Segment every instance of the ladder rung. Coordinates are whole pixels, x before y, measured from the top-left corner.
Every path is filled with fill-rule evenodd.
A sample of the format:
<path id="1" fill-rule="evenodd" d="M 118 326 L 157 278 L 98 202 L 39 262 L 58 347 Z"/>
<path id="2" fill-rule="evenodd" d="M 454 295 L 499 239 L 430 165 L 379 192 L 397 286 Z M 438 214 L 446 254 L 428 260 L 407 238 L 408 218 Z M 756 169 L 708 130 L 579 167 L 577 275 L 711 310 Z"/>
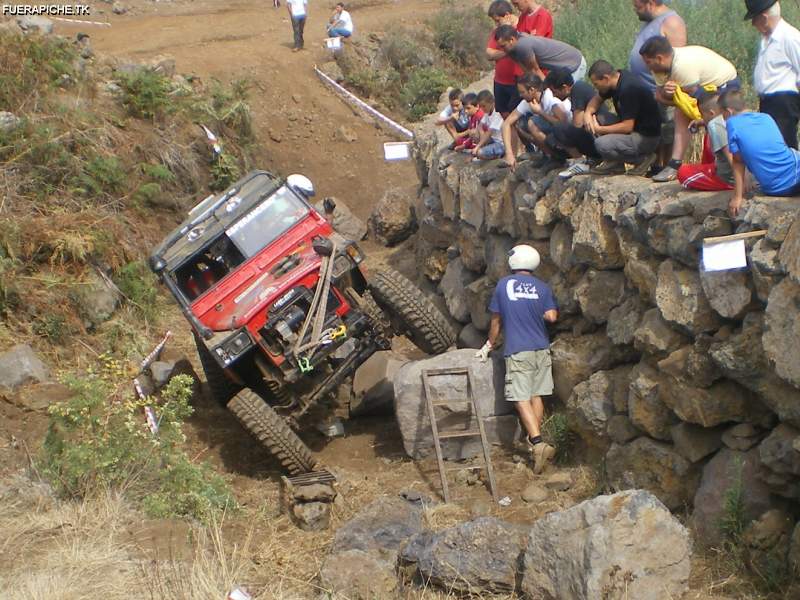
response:
<path id="1" fill-rule="evenodd" d="M 454 399 L 452 400 L 444 400 L 430 403 L 434 406 L 439 406 L 457 404 L 471 404 L 471 401 L 468 399 Z"/>
<path id="2" fill-rule="evenodd" d="M 482 465 L 470 466 L 465 466 L 447 467 L 445 470 L 449 472 L 452 471 L 473 470 L 477 470 L 484 469 L 486 465 Z"/>
<path id="3" fill-rule="evenodd" d="M 480 430 L 465 430 L 467 431 L 444 432 L 440 432 L 438 437 L 444 439 L 462 437 L 480 436 Z"/>
<path id="4" fill-rule="evenodd" d="M 469 371 L 467 368 L 444 368 L 442 369 L 431 369 L 423 371 L 424 375 L 429 376 L 458 375 L 467 375 Z"/>

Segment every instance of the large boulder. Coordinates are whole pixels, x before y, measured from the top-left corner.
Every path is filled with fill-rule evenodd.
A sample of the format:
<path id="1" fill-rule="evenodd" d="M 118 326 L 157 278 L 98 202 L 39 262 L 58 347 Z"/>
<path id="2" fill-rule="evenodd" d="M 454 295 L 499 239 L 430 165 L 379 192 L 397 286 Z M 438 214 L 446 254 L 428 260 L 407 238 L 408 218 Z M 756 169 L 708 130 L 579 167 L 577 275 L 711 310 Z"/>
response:
<path id="1" fill-rule="evenodd" d="M 776 375 L 770 366 L 764 344 L 770 340 L 783 338 L 786 332 L 774 331 L 767 335 L 764 331 L 764 315 L 760 313 L 749 313 L 743 322 L 741 331 L 732 335 L 724 340 L 717 341 L 710 346 L 709 355 L 725 376 L 756 393 L 763 402 L 783 420 L 800 428 L 800 389 L 788 383 Z M 783 315 L 779 315 L 778 320 L 783 321 Z"/>
<path id="2" fill-rule="evenodd" d="M 635 359 L 636 355 L 632 348 L 625 346 L 616 346 L 611 344 L 607 336 L 602 332 L 597 332 L 592 334 L 579 336 L 569 335 L 560 335 L 551 346 L 555 394 L 563 403 L 567 402 L 577 384 L 587 379 L 597 371 L 610 369 L 618 365 L 629 362 Z"/>
<path id="3" fill-rule="evenodd" d="M 463 223 L 458 230 L 456 242 L 460 257 L 465 267 L 479 274 L 484 272 L 486 267 L 485 256 L 484 240 L 476 229 Z"/>
<path id="4" fill-rule="evenodd" d="M 30 383 L 41 383 L 47 381 L 49 377 L 49 370 L 29 345 L 21 344 L 14 347 L 0 355 L 0 388 L 13 390 Z"/>
<path id="5" fill-rule="evenodd" d="M 527 530 L 522 526 L 505 522 L 493 517 L 483 517 L 437 532 L 426 532 L 412 538 L 400 554 L 400 564 L 405 569 L 414 570 L 424 583 L 431 583 L 452 593 L 510 593 L 515 590 L 519 574 L 520 557 L 525 548 Z"/>
<path id="6" fill-rule="evenodd" d="M 630 490 L 611 495 L 596 497 L 564 511 L 551 513 L 533 524 L 530 530 L 528 545 L 524 555 L 521 588 L 527 598 L 546 598 L 556 600 L 621 600 L 631 598 L 639 600 L 660 600 L 664 598 L 681 597 L 688 589 L 692 552 L 692 542 L 688 531 L 655 496 L 644 490 Z"/>
<path id="7" fill-rule="evenodd" d="M 724 427 L 706 428 L 693 424 L 681 422 L 670 429 L 671 437 L 677 451 L 691 462 L 696 463 L 717 451 L 722 445 L 722 438 Z"/>
<path id="8" fill-rule="evenodd" d="M 470 320 L 477 329 L 484 332 L 488 331 L 491 319 L 491 315 L 488 309 L 492 295 L 495 289 L 495 285 L 490 281 L 488 277 L 482 277 L 467 286 L 465 294 L 470 314 Z"/>
<path id="9" fill-rule="evenodd" d="M 355 550 L 363 551 L 395 565 L 400 550 L 408 540 L 424 531 L 424 517 L 423 508 L 419 503 L 413 502 L 399 496 L 382 496 L 363 509 L 353 518 L 338 529 L 331 544 L 329 560 L 339 553 Z"/>
<path id="10" fill-rule="evenodd" d="M 336 532 L 330 551 L 320 570 L 320 587 L 335 597 L 344 597 L 356 600 L 390 597 L 397 591 L 399 584 L 395 571 L 398 554 L 407 541 L 424 530 L 423 507 L 400 497 L 381 497 L 368 506 Z"/>
<path id="11" fill-rule="evenodd" d="M 793 218 L 793 224 L 790 226 L 782 243 L 779 255 L 780 263 L 785 271 L 793 278 L 795 282 L 800 283 L 800 219 L 796 212 Z"/>
<path id="12" fill-rule="evenodd" d="M 564 272 L 568 272 L 574 264 L 572 252 L 572 245 L 573 233 L 569 225 L 563 222 L 558 222 L 554 229 L 550 238 L 550 253 L 551 259 L 558 269 Z"/>
<path id="13" fill-rule="evenodd" d="M 751 304 L 752 298 L 752 292 L 749 285 L 747 273 L 740 271 L 717 271 L 715 272 L 701 272 L 700 277 L 703 291 L 711 306 L 721 317 L 728 319 L 740 319 Z"/>
<path id="14" fill-rule="evenodd" d="M 459 180 L 460 218 L 466 223 L 479 230 L 483 227 L 486 209 L 486 188 L 481 184 L 478 165 L 469 164 L 464 166 L 460 169 Z"/>
<path id="15" fill-rule="evenodd" d="M 707 388 L 717 381 L 722 377 L 722 373 L 710 356 L 709 352 L 713 339 L 707 336 L 699 336 L 693 345 L 680 348 L 658 362 L 658 367 L 661 371 L 684 381 L 693 386 Z"/>
<path id="16" fill-rule="evenodd" d="M 408 359 L 388 351 L 381 351 L 375 353 L 357 369 L 353 377 L 352 394 L 350 405 L 350 415 L 357 416 L 371 414 L 390 414 L 394 407 L 394 391 L 393 380 L 397 372 Z"/>
<path id="17" fill-rule="evenodd" d="M 754 449 L 748 452 L 740 452 L 724 448 L 711 459 L 703 469 L 700 485 L 694 499 L 693 525 L 702 544 L 711 546 L 720 542 L 723 536 L 724 519 L 731 500 L 738 502 L 742 512 L 742 518 L 747 521 L 752 520 L 771 507 L 770 490 L 757 476 L 759 466 L 758 451 Z"/>
<path id="18" fill-rule="evenodd" d="M 508 253 L 515 245 L 514 241 L 510 236 L 504 235 L 488 234 L 485 244 L 485 252 L 486 274 L 490 281 L 497 281 L 506 275 L 510 274 L 508 263 Z"/>
<path id="19" fill-rule="evenodd" d="M 360 218 L 356 216 L 344 202 L 336 198 L 331 198 L 335 205 L 333 212 L 327 214 L 321 201 L 314 206 L 319 212 L 325 216 L 335 231 L 348 240 L 357 241 L 361 241 L 366 237 L 368 230 L 367 226 Z"/>
<path id="20" fill-rule="evenodd" d="M 647 247 L 631 238 L 622 230 L 620 234 L 620 246 L 625 262 L 624 272 L 628 280 L 639 292 L 643 299 L 650 303 L 654 303 L 658 279 L 658 270 L 661 262 L 658 258 L 654 257 Z"/>
<path id="21" fill-rule="evenodd" d="M 380 243 L 386 246 L 392 246 L 407 239 L 418 227 L 413 204 L 406 191 L 397 188 L 387 190 L 375 206 L 368 220 L 368 228 L 373 237 Z"/>
<path id="22" fill-rule="evenodd" d="M 612 309 L 622 302 L 625 294 L 625 278 L 623 273 L 619 271 L 596 271 L 590 268 L 575 288 L 574 292 L 582 313 L 588 320 L 596 324 L 602 324 L 606 322 Z"/>
<path id="23" fill-rule="evenodd" d="M 800 307 L 800 284 L 787 277 L 771 291 L 766 310 L 765 332 L 763 338 L 763 346 L 770 361 L 774 365 L 776 373 L 782 378 L 796 387 L 800 389 L 800 362 L 797 358 L 796 352 L 800 341 L 800 320 L 797 315 Z"/>
<path id="24" fill-rule="evenodd" d="M 606 331 L 608 336 L 615 345 L 629 345 L 633 343 L 635 334 L 641 323 L 646 309 L 646 306 L 640 296 L 635 295 L 629 297 L 621 304 L 612 309 L 608 315 Z"/>
<path id="25" fill-rule="evenodd" d="M 664 357 L 689 342 L 689 338 L 672 327 L 664 319 L 656 307 L 645 312 L 638 327 L 634 332 L 633 338 L 635 348 L 640 351 L 656 357 Z"/>
<path id="26" fill-rule="evenodd" d="M 72 297 L 87 328 L 94 328 L 110 319 L 117 308 L 122 298 L 120 291 L 106 280 L 92 272 L 87 278 L 78 285 L 72 293 Z"/>
<path id="27" fill-rule="evenodd" d="M 688 216 L 674 218 L 656 217 L 650 221 L 647 228 L 647 239 L 649 244 L 657 253 L 668 256 L 690 267 L 696 266 L 698 261 L 698 252 L 697 245 L 693 243 L 699 232 L 701 227 L 695 223 L 695 218 Z"/>
<path id="28" fill-rule="evenodd" d="M 40 33 L 44 35 L 48 35 L 52 33 L 54 28 L 54 24 L 52 20 L 42 16 L 36 15 L 26 15 L 17 18 L 17 23 L 20 29 L 27 34 L 30 33 Z"/>
<path id="29" fill-rule="evenodd" d="M 787 497 L 800 499 L 800 450 L 795 449 L 795 443 L 800 448 L 800 431 L 786 424 L 779 424 L 761 443 L 758 447 L 758 451 L 760 462 L 768 471 L 762 472 L 762 478 L 774 487 L 777 494 Z"/>
<path id="30" fill-rule="evenodd" d="M 698 480 L 698 470 L 676 451 L 673 446 L 643 436 L 626 445 L 612 445 L 606 456 L 606 471 L 609 483 L 612 488 L 619 491 L 629 489 L 643 488 L 653 492 L 670 510 L 676 510 L 690 504 L 696 492 Z"/>
<path id="31" fill-rule="evenodd" d="M 577 208 L 571 216 L 571 221 L 574 231 L 572 243 L 573 256 L 576 263 L 583 264 L 602 270 L 609 269 L 620 269 L 625 265 L 620 249 L 618 237 L 610 220 L 603 216 L 601 204 L 587 197 Z"/>
<path id="32" fill-rule="evenodd" d="M 429 243 L 435 248 L 445 250 L 454 244 L 457 236 L 457 228 L 455 222 L 436 213 L 432 213 L 424 217 L 420 222 L 418 234 L 419 238 Z"/>
<path id="33" fill-rule="evenodd" d="M 480 414 L 484 417 L 495 417 L 510 414 L 514 407 L 504 399 L 504 366 L 502 358 L 494 353 L 492 359 L 484 363 L 475 357 L 475 352 L 472 348 L 453 351 L 424 360 L 410 362 L 403 365 L 395 375 L 394 384 L 396 415 L 406 452 L 411 458 L 418 459 L 428 455 L 433 451 L 433 440 L 421 375 L 423 370 L 454 368 L 471 368 L 475 386 L 473 393 Z M 450 400 L 466 400 L 466 377 L 446 375 L 430 377 L 431 392 L 436 396 L 435 401 Z M 475 428 L 475 423 L 467 414 L 467 405 L 463 403 L 436 407 L 437 422 L 440 431 Z M 457 438 L 443 441 L 442 448 L 445 458 L 458 459 L 476 456 L 480 453 L 480 442 L 478 438 Z M 492 439 L 491 432 L 486 430 L 491 442 L 512 445 L 513 439 Z"/>
<path id="34" fill-rule="evenodd" d="M 667 441 L 672 440 L 671 427 L 678 422 L 678 418 L 664 402 L 661 398 L 661 387 L 663 380 L 657 371 L 645 363 L 641 363 L 632 369 L 628 400 L 628 411 L 632 424 L 656 439 Z"/>
<path id="35" fill-rule="evenodd" d="M 469 321 L 470 313 L 465 290 L 467 286 L 477 279 L 477 275 L 465 267 L 461 258 L 456 258 L 448 263 L 446 270 L 439 284 L 439 289 L 443 296 L 448 310 L 453 318 L 460 322 L 465 323 Z"/>
<path id="36" fill-rule="evenodd" d="M 607 429 L 609 419 L 616 413 L 613 399 L 615 382 L 608 371 L 601 371 L 592 375 L 589 379 L 578 384 L 574 389 L 567 402 L 567 412 L 570 428 L 578 433 L 587 445 L 605 452 L 610 444 Z"/>
<path id="37" fill-rule="evenodd" d="M 693 335 L 716 330 L 720 326 L 721 322 L 719 317 L 710 304 L 703 290 L 699 274 L 695 271 L 680 266 L 671 260 L 666 260 L 661 265 L 658 272 L 658 283 L 656 291 L 656 303 L 664 319 L 685 331 Z"/>

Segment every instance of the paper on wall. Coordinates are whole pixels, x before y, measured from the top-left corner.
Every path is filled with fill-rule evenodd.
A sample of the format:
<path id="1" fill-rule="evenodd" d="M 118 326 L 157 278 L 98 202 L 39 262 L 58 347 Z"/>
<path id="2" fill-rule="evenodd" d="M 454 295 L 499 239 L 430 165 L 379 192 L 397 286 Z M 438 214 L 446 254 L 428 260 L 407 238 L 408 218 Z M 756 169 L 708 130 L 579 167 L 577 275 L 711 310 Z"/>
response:
<path id="1" fill-rule="evenodd" d="M 747 263 L 745 243 L 744 239 L 708 244 L 704 244 L 702 257 L 703 267 L 705 271 L 722 271 L 746 267 Z"/>
<path id="2" fill-rule="evenodd" d="M 341 37 L 333 37 L 331 38 L 325 38 L 326 49 L 334 50 L 341 49 L 342 45 Z"/>
<path id="3" fill-rule="evenodd" d="M 386 161 L 391 161 L 408 160 L 411 156 L 411 144 L 407 142 L 386 142 L 384 145 L 384 156 Z"/>

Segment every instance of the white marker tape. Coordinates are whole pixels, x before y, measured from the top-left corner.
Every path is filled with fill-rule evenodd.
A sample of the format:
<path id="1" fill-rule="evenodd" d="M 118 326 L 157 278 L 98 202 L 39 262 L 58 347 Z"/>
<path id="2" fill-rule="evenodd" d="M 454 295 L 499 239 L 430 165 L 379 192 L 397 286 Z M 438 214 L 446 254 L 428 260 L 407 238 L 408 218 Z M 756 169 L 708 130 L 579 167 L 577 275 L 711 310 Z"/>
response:
<path id="1" fill-rule="evenodd" d="M 328 85 L 347 102 L 360 108 L 374 118 L 378 120 L 400 134 L 410 139 L 414 139 L 414 133 L 381 113 L 346 89 L 324 73 L 315 65 L 314 69 L 319 78 Z"/>
<path id="2" fill-rule="evenodd" d="M 70 23 L 83 24 L 102 26 L 111 26 L 111 23 L 107 22 L 101 22 L 82 20 L 72 19 L 52 16 L 47 18 L 52 20 L 56 20 Z"/>

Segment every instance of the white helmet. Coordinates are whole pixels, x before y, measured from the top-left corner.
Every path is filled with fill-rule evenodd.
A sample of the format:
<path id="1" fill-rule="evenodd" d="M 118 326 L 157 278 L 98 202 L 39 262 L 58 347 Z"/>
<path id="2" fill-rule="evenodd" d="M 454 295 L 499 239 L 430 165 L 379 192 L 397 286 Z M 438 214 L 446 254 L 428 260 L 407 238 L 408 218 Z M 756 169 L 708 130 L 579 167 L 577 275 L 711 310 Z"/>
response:
<path id="1" fill-rule="evenodd" d="M 540 265 L 540 255 L 536 249 L 528 245 L 517 245 L 508 252 L 509 257 L 508 261 L 509 267 L 512 271 L 522 270 L 529 271 L 533 271 Z"/>

